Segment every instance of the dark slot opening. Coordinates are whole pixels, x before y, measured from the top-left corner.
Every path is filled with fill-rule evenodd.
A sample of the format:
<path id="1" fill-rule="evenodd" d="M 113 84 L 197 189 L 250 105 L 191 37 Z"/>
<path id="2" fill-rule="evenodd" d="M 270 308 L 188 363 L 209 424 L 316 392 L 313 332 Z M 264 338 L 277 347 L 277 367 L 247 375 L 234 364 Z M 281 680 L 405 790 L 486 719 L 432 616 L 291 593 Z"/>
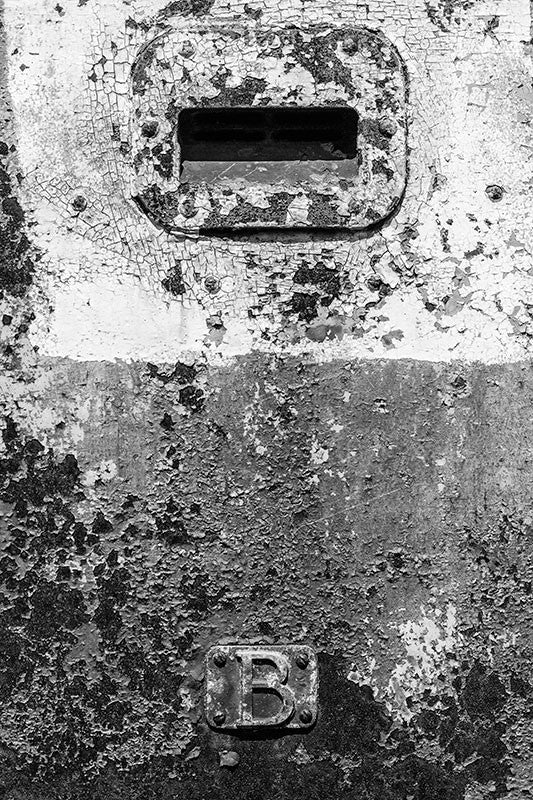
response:
<path id="1" fill-rule="evenodd" d="M 265 138 L 264 132 L 259 130 L 237 131 L 229 129 L 215 129 L 213 130 L 201 130 L 196 132 L 197 142 L 200 141 L 205 143 L 214 142 L 225 142 L 237 140 L 244 143 L 246 142 L 263 141 Z"/>
<path id="2" fill-rule="evenodd" d="M 328 142 L 335 143 L 338 137 L 338 131 L 334 129 L 310 129 L 306 130 L 292 129 L 282 129 L 272 131 L 272 140 L 279 142 L 295 142 L 300 141 L 308 143 L 320 141 L 325 146 Z"/>
<path id="3" fill-rule="evenodd" d="M 191 108 L 181 110 L 178 119 L 178 138 L 182 162 L 225 161 L 229 162 L 256 161 L 346 160 L 356 158 L 357 115 L 354 109 L 343 107 L 297 108 L 278 108 Z"/>

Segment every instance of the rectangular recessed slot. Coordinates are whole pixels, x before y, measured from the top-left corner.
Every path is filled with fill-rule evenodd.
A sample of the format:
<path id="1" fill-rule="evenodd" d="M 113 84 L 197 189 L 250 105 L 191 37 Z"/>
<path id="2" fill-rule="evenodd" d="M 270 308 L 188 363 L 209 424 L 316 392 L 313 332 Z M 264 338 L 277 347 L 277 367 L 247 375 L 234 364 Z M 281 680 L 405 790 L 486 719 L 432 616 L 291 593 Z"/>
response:
<path id="1" fill-rule="evenodd" d="M 222 163 L 253 162 L 345 161 L 356 158 L 357 130 L 357 114 L 355 110 L 344 106 L 310 108 L 262 108 L 188 108 L 181 111 L 178 118 L 178 137 L 182 169 L 185 164 L 212 162 Z"/>
<path id="2" fill-rule="evenodd" d="M 235 235 L 284 229 L 289 237 L 298 230 L 369 232 L 389 221 L 401 205 L 407 185 L 408 157 L 407 68 L 396 48 L 381 31 L 356 25 L 318 22 L 294 26 L 281 20 L 261 24 L 259 20 L 217 18 L 196 21 L 193 14 L 177 14 L 146 44 L 140 47 L 131 70 L 130 93 L 131 152 L 129 156 L 132 195 L 153 223 L 174 235 L 202 230 L 206 235 Z M 331 68 L 323 81 L 316 74 L 317 53 Z M 201 40 L 207 58 L 190 58 L 191 44 Z M 265 64 L 265 42 L 281 42 L 281 46 L 269 47 Z M 342 70 L 335 69 L 336 53 L 342 53 Z"/>

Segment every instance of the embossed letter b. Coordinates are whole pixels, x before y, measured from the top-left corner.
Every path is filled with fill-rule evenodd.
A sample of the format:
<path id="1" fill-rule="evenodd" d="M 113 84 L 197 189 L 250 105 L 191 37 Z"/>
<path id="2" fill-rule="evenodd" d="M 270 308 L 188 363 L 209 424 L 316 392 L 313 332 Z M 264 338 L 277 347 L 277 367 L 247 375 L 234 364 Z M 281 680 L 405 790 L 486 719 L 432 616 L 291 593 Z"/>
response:
<path id="1" fill-rule="evenodd" d="M 287 684 L 287 680 L 289 672 L 289 661 L 284 654 L 266 649 L 256 649 L 246 648 L 235 652 L 235 657 L 239 660 L 241 668 L 241 682 L 240 715 L 237 725 L 244 727 L 278 727 L 287 723 L 295 711 L 295 694 Z M 277 695 L 281 703 L 278 713 L 268 717 L 255 717 L 253 710 L 253 692 L 264 692 Z M 254 676 L 254 665 L 267 664 L 271 665 L 275 668 L 267 674 L 260 677 Z"/>

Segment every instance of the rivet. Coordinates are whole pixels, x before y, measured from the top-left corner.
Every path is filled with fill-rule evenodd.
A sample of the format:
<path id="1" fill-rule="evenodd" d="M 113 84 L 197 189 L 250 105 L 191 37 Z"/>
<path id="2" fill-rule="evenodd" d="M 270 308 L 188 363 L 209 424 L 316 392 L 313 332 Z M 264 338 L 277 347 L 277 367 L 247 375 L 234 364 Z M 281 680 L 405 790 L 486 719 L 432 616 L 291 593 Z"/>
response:
<path id="1" fill-rule="evenodd" d="M 87 202 L 86 198 L 81 195 L 77 195 L 72 201 L 72 206 L 75 211 L 79 213 L 83 212 L 87 207 Z"/>
<path id="2" fill-rule="evenodd" d="M 301 722 L 306 725 L 310 724 L 312 722 L 313 718 L 312 712 L 307 708 L 303 708 L 300 712 L 299 717 Z"/>
<path id="3" fill-rule="evenodd" d="M 207 276 L 204 281 L 204 285 L 207 291 L 211 294 L 216 294 L 220 289 L 220 281 L 213 276 Z"/>
<path id="4" fill-rule="evenodd" d="M 222 711 L 217 711 L 213 716 L 213 721 L 215 725 L 219 726 L 223 725 L 226 719 L 226 714 Z"/>
<path id="5" fill-rule="evenodd" d="M 197 212 L 194 202 L 193 198 L 188 198 L 183 201 L 181 212 L 185 218 L 191 218 L 195 216 Z"/>
<path id="6" fill-rule="evenodd" d="M 195 54 L 195 49 L 191 42 L 185 42 L 182 47 L 180 51 L 180 55 L 184 58 L 190 58 Z"/>
<path id="7" fill-rule="evenodd" d="M 495 202 L 499 202 L 503 197 L 504 191 L 505 191 L 503 187 L 499 185 L 488 185 L 485 191 L 487 195 L 491 201 Z"/>
<path id="8" fill-rule="evenodd" d="M 145 138 L 153 138 L 157 133 L 159 129 L 159 123 L 155 120 L 150 120 L 145 122 L 142 126 L 141 130 L 142 134 Z"/>
<path id="9" fill-rule="evenodd" d="M 378 127 L 382 135 L 388 138 L 392 138 L 396 134 L 398 127 L 397 123 L 391 117 L 385 116 L 379 119 Z"/>
<path id="10" fill-rule="evenodd" d="M 226 654 L 221 651 L 217 651 L 213 657 L 213 661 L 216 666 L 220 668 L 224 667 L 226 663 Z"/>
<path id="11" fill-rule="evenodd" d="M 303 652 L 299 654 L 298 654 L 295 660 L 296 663 L 298 667 L 302 669 L 306 669 L 309 663 L 309 656 L 307 652 Z"/>
<path id="12" fill-rule="evenodd" d="M 353 55 L 358 52 L 358 42 L 354 37 L 348 36 L 343 41 L 342 46 L 344 51 L 349 55 Z"/>

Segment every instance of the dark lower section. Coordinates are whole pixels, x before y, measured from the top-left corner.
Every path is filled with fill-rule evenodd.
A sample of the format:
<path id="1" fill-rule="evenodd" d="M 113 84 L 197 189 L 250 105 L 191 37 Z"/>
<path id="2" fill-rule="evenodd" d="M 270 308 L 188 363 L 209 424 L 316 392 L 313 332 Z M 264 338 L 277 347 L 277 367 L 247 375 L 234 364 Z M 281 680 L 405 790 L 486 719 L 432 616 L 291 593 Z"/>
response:
<path id="1" fill-rule="evenodd" d="M 223 371 L 195 365 L 45 363 L 52 382 L 46 401 L 58 418 L 42 440 L 24 434 L 33 407 L 5 421 L 0 485 L 4 511 L 1 558 L 0 721 L 3 798 L 225 799 L 446 800 L 493 797 L 526 798 L 531 787 L 532 523 L 533 377 L 530 365 L 450 366 L 411 362 L 313 363 L 254 355 Z M 311 732 L 281 737 L 237 737 L 209 732 L 202 718 L 203 653 L 220 641 L 310 644 L 320 653 L 320 720 Z M 447 641 L 442 647 L 428 636 L 409 657 L 399 628 L 429 618 Z M 388 708 L 381 697 L 393 674 L 400 675 L 396 698 Z M 363 675 L 374 657 L 372 685 L 347 679 L 354 665 Z M 446 633 L 446 610 L 455 606 L 458 628 Z M 238 753 L 237 766 L 220 767 L 221 752 Z"/>

